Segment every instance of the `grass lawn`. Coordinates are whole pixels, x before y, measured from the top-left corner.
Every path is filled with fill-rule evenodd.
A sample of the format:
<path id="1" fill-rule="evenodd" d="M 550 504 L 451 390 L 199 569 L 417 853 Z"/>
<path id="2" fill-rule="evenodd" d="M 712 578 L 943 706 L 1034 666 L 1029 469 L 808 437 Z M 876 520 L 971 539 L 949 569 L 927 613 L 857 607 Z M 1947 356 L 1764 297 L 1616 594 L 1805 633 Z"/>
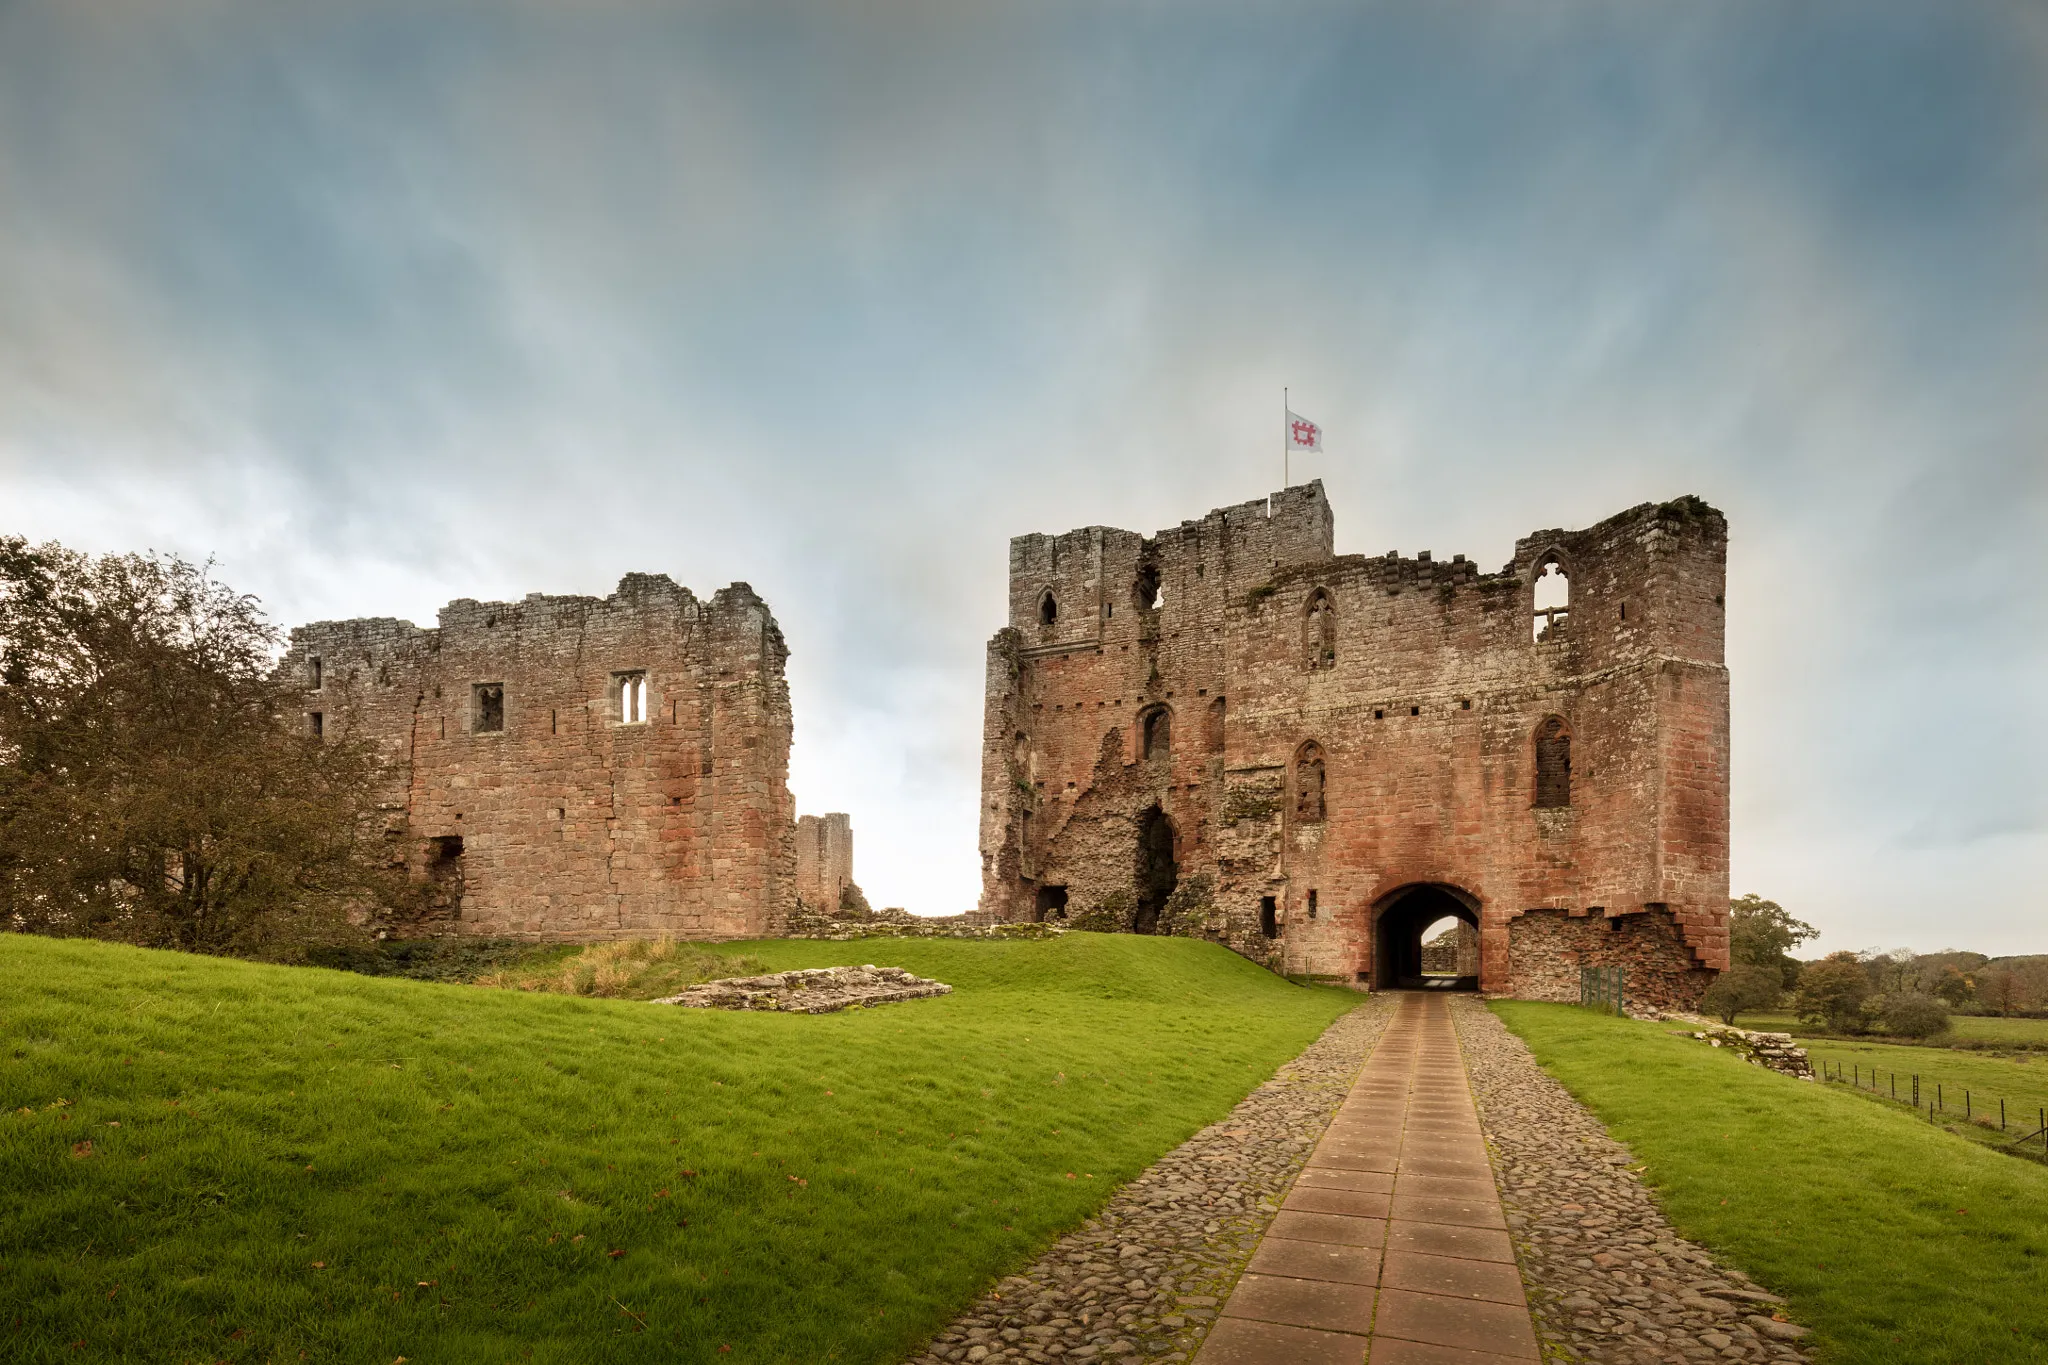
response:
<path id="1" fill-rule="evenodd" d="M 1874 1070 L 1876 1093 L 1891 1096 L 1894 1077 L 1900 1101 L 1910 1101 L 1912 1076 L 1920 1076 L 1920 1106 L 1938 1101 L 1938 1113 L 1957 1124 L 1964 1122 L 1966 1103 L 1975 1120 L 1989 1116 L 1995 1125 L 2001 1098 L 2007 1103 L 2008 1137 L 2016 1138 L 2039 1127 L 2038 1115 L 2048 1108 L 2048 1059 L 2028 1061 L 2024 1052 L 2009 1058 L 1978 1052 L 1907 1045 L 1804 1040 L 1816 1072 L 1839 1065 L 1846 1079 L 1870 1089 Z M 1998 1137 L 1996 1126 L 1974 1134 L 1994 1142 Z M 2038 1156 L 2043 1147 L 2037 1138 L 2028 1145 Z"/>
<path id="2" fill-rule="evenodd" d="M 1948 1036 L 1944 1040 L 1979 1048 L 2003 1045 L 2020 1048 L 2048 1048 L 2048 1019 L 1953 1015 Z M 1810 1035 L 1811 1027 L 1787 1013 L 1756 1013 L 1739 1016 L 1736 1026 L 1754 1030 L 1789 1032 L 1804 1037 Z"/>
<path id="3" fill-rule="evenodd" d="M 1676 1227 L 1790 1299 L 1794 1318 L 1814 1329 L 1828 1361 L 1871 1364 L 2048 1360 L 2048 1169 L 1999 1155 L 1911 1116 L 1837 1088 L 1786 1078 L 1667 1031 L 1668 1025 L 1639 1023 L 1562 1005 L 1499 1001 L 1492 1008 L 1529 1043 L 1537 1058 L 1634 1150 Z"/>
<path id="4" fill-rule="evenodd" d="M 729 945 L 775 969 L 879 961 L 953 983 L 953 996 L 836 1015 L 730 1014 L 270 966 L 0 934 L 0 1355 L 11 1361 L 896 1361 L 991 1282 L 1098 1208 L 1113 1188 L 1226 1109 L 1359 999 L 1353 993 L 1293 986 L 1217 947 L 1189 940 L 1074 934 L 1052 941 L 771 942 Z"/>

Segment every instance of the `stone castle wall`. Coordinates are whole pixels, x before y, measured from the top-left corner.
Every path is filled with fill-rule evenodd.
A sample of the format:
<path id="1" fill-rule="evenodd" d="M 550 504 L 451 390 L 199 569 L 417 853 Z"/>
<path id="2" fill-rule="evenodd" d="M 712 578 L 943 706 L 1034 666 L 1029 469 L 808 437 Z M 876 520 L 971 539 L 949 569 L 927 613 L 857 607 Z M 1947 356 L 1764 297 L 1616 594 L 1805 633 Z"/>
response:
<path id="1" fill-rule="evenodd" d="M 780 933 L 794 898 L 794 812 L 786 781 L 792 726 L 783 637 L 769 609 L 745 583 L 734 583 L 704 602 L 663 575 L 632 574 L 608 598 L 530 595 L 520 602 L 450 602 L 432 630 L 391 618 L 325 622 L 295 629 L 285 665 L 302 671 L 308 720 L 327 734 L 358 733 L 373 737 L 393 766 L 383 804 L 394 858 L 407 862 L 424 893 L 418 922 L 402 930 L 581 940 L 635 937 L 731 937 Z"/>
<path id="2" fill-rule="evenodd" d="M 846 889 L 854 884 L 852 837 L 849 814 L 829 813 L 822 816 L 805 815 L 798 818 L 795 833 L 795 894 L 805 906 L 831 913 L 839 910 Z"/>
<path id="3" fill-rule="evenodd" d="M 1516 924 L 1532 911 L 1594 921 L 1666 920 L 1674 1004 L 1726 962 L 1728 687 L 1722 652 L 1726 521 L 1696 498 L 1639 506 L 1583 531 L 1547 530 L 1522 538 L 1504 570 L 1486 574 L 1464 558 L 1335 555 L 1332 514 L 1318 482 L 1192 520 L 1150 538 L 1101 526 L 1011 541 L 1010 622 L 989 644 L 982 781 L 983 913 L 1009 921 L 1061 915 L 1093 925 L 1143 929 L 1168 884 L 1167 928 L 1205 934 L 1290 973 L 1384 982 L 1379 920 L 1420 888 L 1478 924 L 1483 987 L 1539 994 L 1637 934 L 1601 940 L 1538 931 L 1518 958 Z M 1569 574 L 1570 610 L 1539 639 L 1534 580 L 1547 563 Z M 1539 770 L 1568 773 L 1568 788 L 1539 790 Z"/>

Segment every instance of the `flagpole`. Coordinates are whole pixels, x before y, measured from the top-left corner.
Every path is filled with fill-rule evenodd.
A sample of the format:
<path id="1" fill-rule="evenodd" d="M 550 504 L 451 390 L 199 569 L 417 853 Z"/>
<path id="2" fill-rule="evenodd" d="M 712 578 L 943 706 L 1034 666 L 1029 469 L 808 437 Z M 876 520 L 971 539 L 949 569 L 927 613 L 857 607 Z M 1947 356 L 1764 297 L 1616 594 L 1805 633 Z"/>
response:
<path id="1" fill-rule="evenodd" d="M 1291 468 L 1291 449 L 1288 422 L 1291 411 L 1288 395 L 1289 389 L 1283 385 L 1283 479 L 1282 492 L 1287 489 Z"/>

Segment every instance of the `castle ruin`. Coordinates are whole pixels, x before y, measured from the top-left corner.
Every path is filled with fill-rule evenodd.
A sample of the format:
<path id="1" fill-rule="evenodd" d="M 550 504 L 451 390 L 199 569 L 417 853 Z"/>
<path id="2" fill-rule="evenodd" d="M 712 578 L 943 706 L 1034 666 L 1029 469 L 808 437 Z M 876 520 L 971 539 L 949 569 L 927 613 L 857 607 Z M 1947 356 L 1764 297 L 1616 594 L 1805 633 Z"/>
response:
<path id="1" fill-rule="evenodd" d="M 1723 658 L 1726 521 L 1696 497 L 1635 507 L 1583 531 L 1544 530 L 1522 538 L 1504 570 L 1488 575 L 1464 558 L 1335 555 L 1332 513 L 1319 481 L 1192 520 L 1150 538 L 1105 526 L 1011 540 L 1009 621 L 988 646 L 981 816 L 982 915 L 1002 921 L 1059 920 L 1080 927 L 1207 936 L 1292 975 L 1378 986 L 1421 984 L 1423 931 L 1448 916 L 1478 931 L 1477 986 L 1529 998 L 1577 999 L 1580 966 L 1625 965 L 1632 1000 L 1688 1005 L 1728 958 L 1728 677 Z"/>
<path id="2" fill-rule="evenodd" d="M 418 919 L 401 930 L 577 941 L 657 937 L 758 937 L 782 933 L 795 894 L 795 828 L 787 778 L 792 726 L 784 640 L 771 612 L 747 584 L 735 583 L 703 602 L 664 575 L 628 574 L 610 597 L 528 595 L 522 602 L 452 601 L 431 630 L 391 618 L 316 623 L 293 630 L 286 665 L 302 670 L 308 725 L 318 733 L 355 733 L 373 739 L 390 763 L 385 836 L 422 891 Z"/>
<path id="3" fill-rule="evenodd" d="M 854 887 L 852 864 L 852 834 L 849 815 L 840 811 L 821 816 L 805 815 L 798 818 L 795 836 L 795 893 L 802 906 L 831 915 L 842 909 L 847 892 Z"/>

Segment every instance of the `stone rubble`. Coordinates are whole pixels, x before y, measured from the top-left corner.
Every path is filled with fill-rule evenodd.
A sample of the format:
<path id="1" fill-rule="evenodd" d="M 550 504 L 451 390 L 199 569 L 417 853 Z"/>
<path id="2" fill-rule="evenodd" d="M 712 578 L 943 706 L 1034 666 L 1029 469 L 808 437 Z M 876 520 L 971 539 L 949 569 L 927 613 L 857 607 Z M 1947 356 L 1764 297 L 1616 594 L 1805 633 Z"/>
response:
<path id="1" fill-rule="evenodd" d="M 1200 1131 L 1118 1192 L 1101 1212 L 1020 1273 L 1003 1280 L 913 1359 L 913 1364 L 1016 1362 L 1151 1360 L 1169 1365 L 1190 1360 L 1259 1242 L 1299 1168 L 1304 1164 L 1392 1015 L 1392 999 L 1375 996 L 1336 1022 L 1314 1043 L 1238 1104 L 1225 1119 Z"/>
<path id="2" fill-rule="evenodd" d="M 1672 1015 L 1666 1017 L 1696 1026 L 1691 1033 L 1692 1037 L 1716 1047 L 1727 1047 L 1752 1064 L 1810 1081 L 1816 1079 L 1806 1050 L 1793 1044 L 1793 1035 L 1786 1033 L 1750 1031 L 1690 1015 Z"/>
<path id="3" fill-rule="evenodd" d="M 694 1008 L 777 1011 L 819 1014 L 855 1007 L 928 998 L 949 994 L 952 986 L 917 976 L 901 968 L 869 966 L 796 970 L 750 977 L 721 979 L 693 986 L 679 994 L 651 1002 Z"/>
<path id="4" fill-rule="evenodd" d="M 1777 1316 L 1783 1301 L 1676 1234 L 1634 1170 L 1630 1153 L 1537 1064 L 1527 1048 L 1474 996 L 1451 1001 L 1538 1333 L 1566 1359 L 1608 1365 L 1644 1365 L 1699 1361 L 1802 1362 L 1808 1359 L 1795 1345 L 1808 1331 Z"/>

